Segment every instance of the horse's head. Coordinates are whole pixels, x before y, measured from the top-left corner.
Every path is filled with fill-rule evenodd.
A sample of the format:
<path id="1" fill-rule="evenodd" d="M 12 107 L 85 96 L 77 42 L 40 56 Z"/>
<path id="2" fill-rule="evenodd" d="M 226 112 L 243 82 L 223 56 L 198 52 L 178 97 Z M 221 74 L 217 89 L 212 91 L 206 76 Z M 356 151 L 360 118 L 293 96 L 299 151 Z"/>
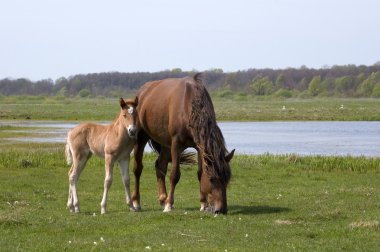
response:
<path id="1" fill-rule="evenodd" d="M 229 162 L 233 157 L 235 150 L 232 150 L 229 154 L 225 156 L 223 162 L 218 162 L 222 165 L 227 167 L 220 167 L 220 171 L 226 171 L 226 174 L 219 174 L 219 176 L 214 176 L 209 174 L 203 169 L 200 180 L 200 185 L 202 195 L 207 195 L 207 201 L 210 206 L 213 213 L 218 214 L 223 213 L 221 214 L 226 214 L 228 210 L 227 207 L 227 186 L 231 175 L 230 170 Z"/>
<path id="2" fill-rule="evenodd" d="M 128 135 L 132 138 L 136 138 L 138 129 L 137 126 L 137 112 L 136 108 L 138 103 L 138 99 L 136 96 L 134 100 L 125 100 L 122 98 L 120 98 L 121 113 L 120 116 L 122 116 L 122 120 L 125 128 L 127 129 Z"/>

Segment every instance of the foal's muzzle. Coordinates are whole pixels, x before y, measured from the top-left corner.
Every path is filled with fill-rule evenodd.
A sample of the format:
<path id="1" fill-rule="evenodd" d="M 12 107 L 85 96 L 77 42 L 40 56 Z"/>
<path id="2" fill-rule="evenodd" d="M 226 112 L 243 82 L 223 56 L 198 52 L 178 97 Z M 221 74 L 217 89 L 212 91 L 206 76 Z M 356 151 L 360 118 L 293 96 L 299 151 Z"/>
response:
<path id="1" fill-rule="evenodd" d="M 132 138 L 136 138 L 137 136 L 137 127 L 135 126 L 130 126 L 126 129 L 128 130 L 128 135 Z"/>

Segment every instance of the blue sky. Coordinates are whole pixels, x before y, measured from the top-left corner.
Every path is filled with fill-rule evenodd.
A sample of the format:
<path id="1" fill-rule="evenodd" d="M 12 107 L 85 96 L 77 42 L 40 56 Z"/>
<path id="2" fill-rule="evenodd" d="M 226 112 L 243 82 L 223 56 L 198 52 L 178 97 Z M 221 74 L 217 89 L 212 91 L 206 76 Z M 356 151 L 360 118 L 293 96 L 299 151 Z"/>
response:
<path id="1" fill-rule="evenodd" d="M 28 78 L 32 80 L 51 78 L 68 77 L 74 74 L 116 71 L 122 72 L 155 71 L 177 68 L 200 71 L 215 68 L 222 68 L 225 72 L 255 68 L 282 68 L 304 66 L 318 68 L 326 66 L 353 64 L 371 65 L 380 60 L 380 33 L 378 12 L 380 8 L 380 0 L 232 0 L 196 0 L 192 1 L 154 0 L 127 1 L 119 0 L 100 1 L 96 0 L 32 0 L 1 0 L 0 5 L 0 78 Z"/>

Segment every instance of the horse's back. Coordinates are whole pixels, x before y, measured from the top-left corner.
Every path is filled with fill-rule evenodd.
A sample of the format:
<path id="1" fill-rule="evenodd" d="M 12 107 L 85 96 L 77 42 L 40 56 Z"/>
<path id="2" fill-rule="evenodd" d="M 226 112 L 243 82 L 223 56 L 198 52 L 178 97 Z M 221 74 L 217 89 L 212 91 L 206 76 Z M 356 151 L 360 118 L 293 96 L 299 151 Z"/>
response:
<path id="1" fill-rule="evenodd" d="M 189 77 L 177 79 L 168 79 L 157 81 L 147 83 L 143 85 L 138 94 L 139 102 L 138 110 L 140 125 L 154 140 L 169 147 L 173 136 L 181 136 L 183 141 L 187 141 L 190 136 L 189 128 L 188 129 L 194 90 L 196 84 L 193 78 Z"/>

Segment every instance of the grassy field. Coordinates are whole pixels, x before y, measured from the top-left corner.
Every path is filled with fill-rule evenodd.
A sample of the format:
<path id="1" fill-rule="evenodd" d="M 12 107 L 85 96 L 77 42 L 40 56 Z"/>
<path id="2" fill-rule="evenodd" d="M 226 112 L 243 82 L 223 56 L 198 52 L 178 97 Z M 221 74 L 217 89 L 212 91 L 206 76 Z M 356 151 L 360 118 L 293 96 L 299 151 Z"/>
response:
<path id="1" fill-rule="evenodd" d="M 176 191 L 175 210 L 170 213 L 163 213 L 158 203 L 153 165 L 155 158 L 151 153 L 144 158 L 144 169 L 142 177 L 142 212 L 134 213 L 129 211 L 124 201 L 124 192 L 117 166 L 114 172 L 115 178 L 109 197 L 109 214 L 100 215 L 100 204 L 104 174 L 103 161 L 98 158 L 92 158 L 80 178 L 78 191 L 81 202 L 81 214 L 70 214 L 66 208 L 68 185 L 67 172 L 69 168 L 64 161 L 63 144 L 36 144 L 21 143 L 10 146 L 0 146 L 0 251 L 105 251 L 109 250 L 130 251 L 319 251 L 378 251 L 380 236 L 380 159 L 344 157 L 325 157 L 273 156 L 269 155 L 249 156 L 243 155 L 237 156 L 232 160 L 233 177 L 228 190 L 229 215 L 215 217 L 208 213 L 199 213 L 198 186 L 195 167 L 182 167 L 182 176 Z"/>
<path id="2" fill-rule="evenodd" d="M 370 121 L 380 120 L 380 99 L 338 99 L 334 98 L 324 99 L 307 99 L 265 100 L 255 99 L 246 97 L 238 98 L 226 98 L 214 97 L 213 100 L 218 121 L 276 121 L 311 120 Z M 24 119 L 43 120 L 108 120 L 113 120 L 116 116 L 119 110 L 118 99 L 104 98 L 105 99 L 95 98 L 68 98 L 58 99 L 54 97 L 4 97 L 0 98 L 0 120 Z"/>

